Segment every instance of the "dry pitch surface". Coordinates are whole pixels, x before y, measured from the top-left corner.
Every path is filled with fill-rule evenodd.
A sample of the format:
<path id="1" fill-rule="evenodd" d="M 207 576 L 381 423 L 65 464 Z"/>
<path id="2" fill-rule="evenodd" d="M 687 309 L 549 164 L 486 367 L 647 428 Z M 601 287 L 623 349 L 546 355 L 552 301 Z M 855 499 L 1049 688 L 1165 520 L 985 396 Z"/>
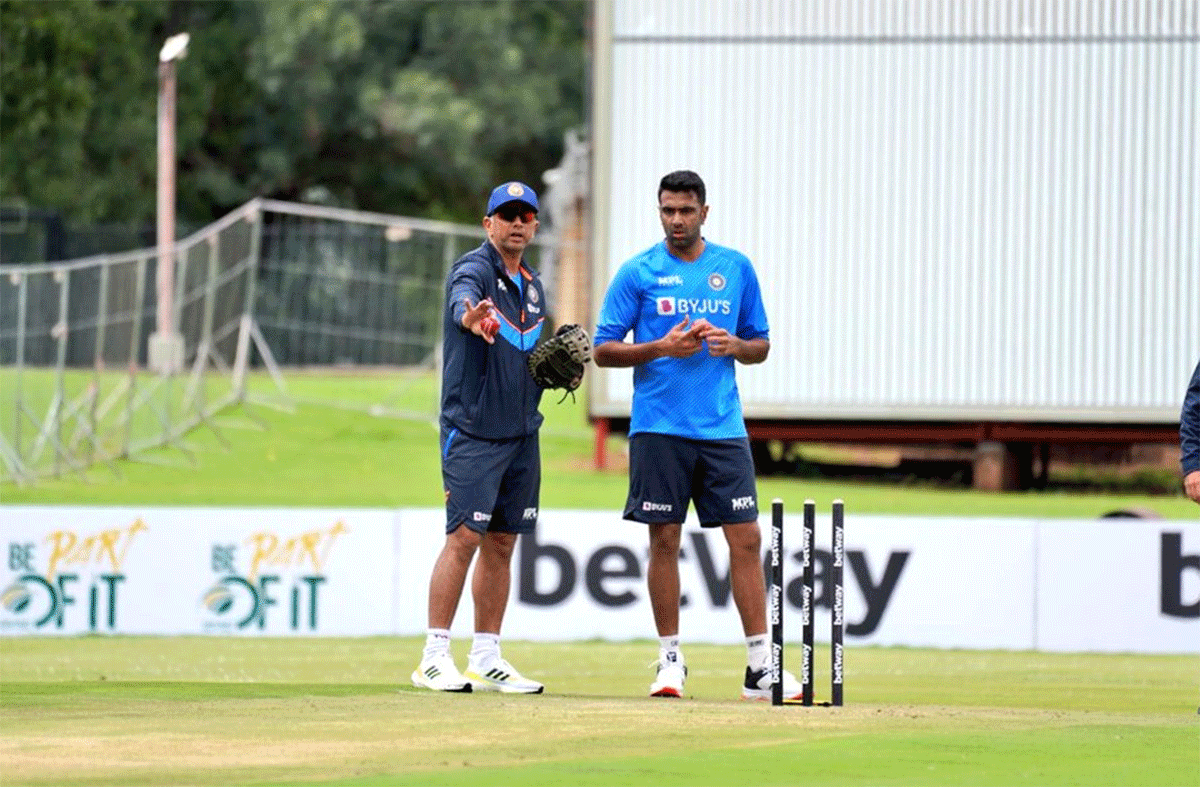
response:
<path id="1" fill-rule="evenodd" d="M 644 698 L 653 643 L 506 644 L 506 656 L 550 686 L 545 696 L 441 695 L 409 689 L 407 680 L 421 643 L 413 639 L 122 638 L 0 639 L 0 782 L 7 785 L 510 784 L 782 785 L 787 784 L 1200 784 L 1200 721 L 1194 657 L 1145 657 L 850 648 L 847 665 L 847 705 L 842 708 L 779 708 L 736 700 L 741 647 L 694 646 L 686 650 L 691 668 L 685 701 Z"/>

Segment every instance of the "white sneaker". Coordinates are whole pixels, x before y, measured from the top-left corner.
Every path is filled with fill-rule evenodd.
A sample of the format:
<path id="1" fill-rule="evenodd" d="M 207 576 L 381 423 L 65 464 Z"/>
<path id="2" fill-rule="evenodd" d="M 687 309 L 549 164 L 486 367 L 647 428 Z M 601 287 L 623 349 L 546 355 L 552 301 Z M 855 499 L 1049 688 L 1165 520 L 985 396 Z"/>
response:
<path id="1" fill-rule="evenodd" d="M 412 673 L 411 678 L 412 685 L 419 688 L 425 688 L 437 691 L 454 692 L 472 692 L 472 685 L 465 676 L 459 672 L 454 663 L 452 656 L 447 652 L 427 659 L 423 659 L 418 668 Z"/>
<path id="2" fill-rule="evenodd" d="M 659 697 L 682 698 L 687 672 L 686 664 L 680 661 L 669 661 L 660 658 L 656 663 L 657 667 L 656 680 L 650 686 L 650 697 Z"/>
<path id="3" fill-rule="evenodd" d="M 496 691 L 504 693 L 533 694 L 541 694 L 544 690 L 544 684 L 523 677 L 506 659 L 498 657 L 482 663 L 469 662 L 465 676 L 476 691 Z"/>
<path id="4" fill-rule="evenodd" d="M 770 669 L 753 670 L 747 665 L 742 693 L 742 699 L 767 700 L 772 700 L 772 686 Z M 783 700 L 798 701 L 803 699 L 803 688 L 791 672 L 783 670 Z"/>

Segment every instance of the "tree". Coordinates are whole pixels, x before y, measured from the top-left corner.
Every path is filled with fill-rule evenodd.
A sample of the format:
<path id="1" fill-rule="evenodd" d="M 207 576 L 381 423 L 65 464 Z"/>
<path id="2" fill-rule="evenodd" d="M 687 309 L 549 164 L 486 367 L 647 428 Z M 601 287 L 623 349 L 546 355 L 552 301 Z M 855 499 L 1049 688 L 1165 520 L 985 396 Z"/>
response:
<path id="1" fill-rule="evenodd" d="M 540 174 L 561 158 L 564 132 L 583 123 L 586 0 L 437 2 L 398 0 L 267 0 L 260 2 L 177 0 L 0 1 L 0 199 L 57 209 L 74 222 L 153 222 L 155 208 L 157 51 L 167 36 L 187 30 L 193 38 L 178 72 L 177 133 L 179 218 L 192 224 L 212 220 L 256 195 L 327 202 L 350 207 L 468 221 L 478 220 L 481 196 L 494 182 L 515 177 L 539 186 Z"/>
<path id="2" fill-rule="evenodd" d="M 137 55 L 139 46 L 131 23 L 138 9 L 131 5 L 108 5 L 78 0 L 49 3 L 2 0 L 0 10 L 0 199 L 59 209 L 77 220 L 125 220 L 154 214 L 154 73 Z M 151 144 L 149 157 L 144 147 Z"/>
<path id="3" fill-rule="evenodd" d="M 292 161 L 293 182 L 279 184 L 282 193 L 295 199 L 320 193 L 332 202 L 376 210 L 474 221 L 479 215 L 478 195 L 495 181 L 511 178 L 535 181 L 561 157 L 565 130 L 582 122 L 583 46 L 587 7 L 585 2 L 351 2 L 295 0 L 265 6 L 264 27 L 251 58 L 251 79 L 265 91 L 266 117 L 274 132 L 267 147 L 274 162 Z"/>

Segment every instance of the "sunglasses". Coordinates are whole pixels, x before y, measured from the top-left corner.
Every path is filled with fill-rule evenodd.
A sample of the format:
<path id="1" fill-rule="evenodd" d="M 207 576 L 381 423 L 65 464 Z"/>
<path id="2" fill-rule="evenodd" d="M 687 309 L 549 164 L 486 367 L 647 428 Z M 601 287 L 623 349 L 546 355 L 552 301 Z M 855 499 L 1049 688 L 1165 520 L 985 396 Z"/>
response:
<path id="1" fill-rule="evenodd" d="M 497 216 L 506 222 L 513 222 L 519 216 L 525 224 L 531 223 L 536 219 L 537 212 L 529 208 L 522 208 L 510 206 L 502 206 L 495 211 L 493 215 Z"/>

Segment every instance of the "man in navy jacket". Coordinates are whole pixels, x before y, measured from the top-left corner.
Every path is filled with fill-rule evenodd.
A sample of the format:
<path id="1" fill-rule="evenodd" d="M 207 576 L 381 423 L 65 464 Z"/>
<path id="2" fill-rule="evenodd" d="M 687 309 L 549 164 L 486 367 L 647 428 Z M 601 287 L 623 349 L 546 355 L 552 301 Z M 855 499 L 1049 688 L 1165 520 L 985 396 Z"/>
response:
<path id="1" fill-rule="evenodd" d="M 443 330 L 443 360 L 440 442 L 446 511 L 446 541 L 434 565 L 430 582 L 427 638 L 420 665 L 410 676 L 414 686 L 440 691 L 495 691 L 525 694 L 542 694 L 544 685 L 521 675 L 500 653 L 500 629 L 509 595 L 511 559 L 519 534 L 532 532 L 537 522 L 541 476 L 538 432 L 543 419 L 538 409 L 542 393 L 526 364 L 545 323 L 545 294 L 537 274 L 524 262 L 524 252 L 537 230 L 538 198 L 532 189 L 520 182 L 507 182 L 493 189 L 483 221 L 488 240 L 453 264 L 447 280 Z M 471 585 L 475 611 L 475 634 L 466 672 L 459 673 L 450 650 L 450 630 L 472 560 L 477 557 Z"/>
<path id="2" fill-rule="evenodd" d="M 1200 504 L 1200 362 L 1197 363 L 1185 395 L 1180 417 L 1181 467 L 1184 479 L 1184 489 L 1189 498 Z"/>

